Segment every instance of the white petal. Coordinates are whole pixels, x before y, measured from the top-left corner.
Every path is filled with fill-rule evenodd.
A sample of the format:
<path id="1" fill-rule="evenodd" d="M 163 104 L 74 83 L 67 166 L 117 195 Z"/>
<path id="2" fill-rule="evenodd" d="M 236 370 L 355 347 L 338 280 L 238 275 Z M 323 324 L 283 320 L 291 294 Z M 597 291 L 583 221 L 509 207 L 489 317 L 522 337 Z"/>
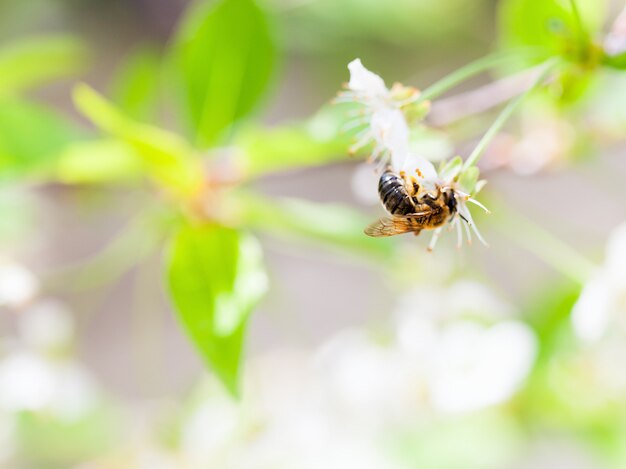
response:
<path id="1" fill-rule="evenodd" d="M 18 264 L 8 263 L 0 265 L 0 306 L 17 307 L 30 300 L 36 294 L 38 287 L 38 282 L 36 278 L 30 271 Z"/>
<path id="2" fill-rule="evenodd" d="M 589 342 L 594 342 L 600 339 L 606 331 L 609 325 L 612 294 L 603 275 L 597 275 L 585 286 L 572 311 L 571 319 L 574 330 L 577 336 L 584 341 Z"/>
<path id="3" fill-rule="evenodd" d="M 382 78 L 376 74 L 366 69 L 362 64 L 360 59 L 356 59 L 348 64 L 348 66 L 350 73 L 350 80 L 348 86 L 352 91 L 358 91 L 377 96 L 384 96 L 388 94 L 388 91 Z"/>
<path id="4" fill-rule="evenodd" d="M 433 402 L 438 409 L 449 412 L 468 411 L 500 403 L 507 400 L 519 387 L 530 371 L 536 354 L 536 338 L 528 327 L 518 321 L 506 321 L 489 328 L 465 320 L 453 324 L 444 330 L 440 348 L 437 352 L 441 360 L 431 383 Z"/>
<path id="5" fill-rule="evenodd" d="M 408 154 L 409 136 L 409 129 L 407 124 L 401 111 L 396 109 L 381 108 L 373 113 L 370 123 L 371 131 L 377 143 L 392 155 L 392 164 L 395 170 L 399 170 L 402 166 L 397 165 L 404 160 Z"/>
<path id="6" fill-rule="evenodd" d="M 418 177 L 426 181 L 435 182 L 438 178 L 437 171 L 432 163 L 423 157 L 413 154 L 409 154 L 400 168 L 410 174 L 417 173 Z"/>

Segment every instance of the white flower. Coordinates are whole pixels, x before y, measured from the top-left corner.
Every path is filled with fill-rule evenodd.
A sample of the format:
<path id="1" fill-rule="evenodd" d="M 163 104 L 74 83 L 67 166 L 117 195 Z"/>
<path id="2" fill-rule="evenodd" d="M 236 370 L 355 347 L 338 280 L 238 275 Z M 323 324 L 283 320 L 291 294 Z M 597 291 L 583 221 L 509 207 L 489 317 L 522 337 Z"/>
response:
<path id="1" fill-rule="evenodd" d="M 364 331 L 354 330 L 339 334 L 327 343 L 321 350 L 317 358 L 321 373 L 328 382 L 333 396 L 344 412 L 351 414 L 350 419 L 359 423 L 359 427 L 364 431 L 368 429 L 374 432 L 393 424 L 411 424 L 410 420 L 425 408 L 422 390 L 422 376 L 419 372 L 419 364 L 394 344 L 376 344 Z"/>
<path id="2" fill-rule="evenodd" d="M 364 129 L 358 134 L 356 143 L 349 150 L 353 153 L 366 146 L 374 144 L 370 160 L 378 163 L 380 169 L 390 163 L 398 171 L 404 166 L 404 161 L 409 155 L 409 128 L 402 107 L 415 101 L 420 94 L 414 89 L 396 85 L 391 90 L 387 88 L 382 78 L 364 67 L 359 59 L 355 59 L 348 66 L 350 73 L 350 80 L 347 86 L 348 90 L 339 94 L 336 102 L 354 102 L 359 104 L 363 107 L 353 121 L 348 123 L 348 127 L 359 127 L 365 125 Z"/>
<path id="3" fill-rule="evenodd" d="M 181 450 L 189 460 L 194 462 L 199 467 L 210 464 L 211 460 L 224 451 L 235 438 L 241 415 L 236 403 L 225 396 L 217 396 L 207 399 L 198 406 L 186 421 L 181 432 Z"/>
<path id="4" fill-rule="evenodd" d="M 613 230 L 608 242 L 605 262 L 584 287 L 579 298 L 572 311 L 572 321 L 575 332 L 579 338 L 587 342 L 596 342 L 611 331 L 618 333 L 626 333 L 626 222 Z"/>
<path id="5" fill-rule="evenodd" d="M 15 352 L 4 359 L 0 364 L 0 409 L 11 412 L 18 412 L 23 410 L 36 411 L 48 411 L 67 421 L 74 421 L 93 408 L 96 397 L 94 385 L 90 377 L 79 365 L 72 362 L 57 362 L 49 360 L 29 352 Z"/>
<path id="6" fill-rule="evenodd" d="M 365 68 L 362 64 L 361 60 L 357 58 L 348 64 L 348 68 L 350 72 L 350 80 L 348 84 L 348 88 L 367 104 L 374 107 L 379 106 L 384 106 L 386 101 L 390 99 L 390 93 L 381 77 Z"/>
<path id="7" fill-rule="evenodd" d="M 28 270 L 19 264 L 11 263 L 0 264 L 0 306 L 5 306 L 14 308 L 22 305 L 30 300 L 36 293 L 38 289 L 38 282 L 35 276 Z"/>
<path id="8" fill-rule="evenodd" d="M 457 234 L 457 247 L 461 247 L 463 240 L 463 227 L 469 244 L 472 241 L 472 231 L 483 244 L 487 244 L 474 222 L 467 203 L 475 204 L 488 213 L 488 209 L 473 197 L 483 187 L 480 181 L 463 177 L 471 170 L 476 168 L 463 169 L 463 163 L 460 157 L 453 158 L 441 166 L 439 174 L 430 162 L 416 155 L 409 155 L 404 163 L 403 170 L 410 174 L 416 173 L 422 178 L 419 184 L 427 190 L 439 192 L 448 191 L 452 193 L 456 201 L 456 212 L 450 221 L 450 225 L 452 229 L 456 228 Z M 428 250 L 433 250 L 444 227 L 435 228 Z M 464 184 L 470 184 L 467 188 Z"/>
<path id="9" fill-rule="evenodd" d="M 458 242 L 459 247 L 463 240 L 463 230 L 460 220 L 466 221 L 465 232 L 470 243 L 472 230 L 482 243 L 486 243 L 474 223 L 467 202 L 477 204 L 487 211 L 485 207 L 473 198 L 477 181 L 473 180 L 472 187 L 461 187 L 458 181 L 462 179 L 462 162 L 453 159 L 443 166 L 441 174 L 438 174 L 432 163 L 423 157 L 412 152 L 410 146 L 410 132 L 404 110 L 407 105 L 416 101 L 419 96 L 417 91 L 398 84 L 389 90 L 382 78 L 364 67 L 359 59 L 355 59 L 348 66 L 351 75 L 347 91 L 340 93 L 336 102 L 353 102 L 362 105 L 362 110 L 348 126 L 355 127 L 366 126 L 357 135 L 357 141 L 349 151 L 354 152 L 371 144 L 373 148 L 370 160 L 377 164 L 378 173 L 389 165 L 397 173 L 403 172 L 416 178 L 421 188 L 427 191 L 436 191 L 437 195 L 444 191 L 451 191 L 456 200 L 456 213 L 451 221 L 452 226 L 456 225 Z M 433 249 L 443 228 L 436 228 L 428 249 Z M 470 168 L 464 172 L 476 169 Z"/>
<path id="10" fill-rule="evenodd" d="M 482 285 L 472 282 L 459 282 L 447 288 L 428 287 L 412 291 L 400 304 L 396 316 L 396 328 L 397 346 L 419 366 L 419 372 L 423 375 L 424 385 L 430 404 L 439 411 L 452 412 L 465 412 L 504 402 L 516 392 L 532 368 L 537 347 L 535 336 L 526 325 L 511 319 L 501 320 L 511 314 L 510 306 L 500 301 Z"/>
<path id="11" fill-rule="evenodd" d="M 531 330 L 522 323 L 515 321 L 503 322 L 490 327 L 467 321 L 461 321 L 448 326 L 442 331 L 439 344 L 434 353 L 436 361 L 429 385 L 433 405 L 440 410 L 453 412 L 474 410 L 506 401 L 517 391 L 532 368 L 536 351 L 536 340 Z"/>
<path id="12" fill-rule="evenodd" d="M 365 469 L 398 469 L 383 453 L 372 434 L 355 425 L 354 421 L 337 408 L 337 402 L 325 377 L 315 362 L 314 356 L 308 353 L 284 352 L 266 356 L 249 363 L 246 370 L 246 389 L 243 402 L 235 402 L 218 393 L 209 394 L 182 425 L 182 454 L 197 467 L 228 467 L 233 469 L 298 467 L 304 469 L 359 467 Z"/>

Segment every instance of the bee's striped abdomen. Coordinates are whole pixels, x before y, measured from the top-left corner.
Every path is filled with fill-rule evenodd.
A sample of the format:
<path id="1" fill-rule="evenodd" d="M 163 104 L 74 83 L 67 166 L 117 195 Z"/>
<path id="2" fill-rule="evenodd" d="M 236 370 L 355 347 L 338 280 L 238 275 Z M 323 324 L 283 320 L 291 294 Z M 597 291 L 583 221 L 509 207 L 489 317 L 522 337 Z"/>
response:
<path id="1" fill-rule="evenodd" d="M 378 188 L 380 198 L 387 211 L 392 215 L 400 216 L 414 213 L 415 209 L 415 202 L 408 193 L 403 179 L 388 169 L 380 176 Z"/>

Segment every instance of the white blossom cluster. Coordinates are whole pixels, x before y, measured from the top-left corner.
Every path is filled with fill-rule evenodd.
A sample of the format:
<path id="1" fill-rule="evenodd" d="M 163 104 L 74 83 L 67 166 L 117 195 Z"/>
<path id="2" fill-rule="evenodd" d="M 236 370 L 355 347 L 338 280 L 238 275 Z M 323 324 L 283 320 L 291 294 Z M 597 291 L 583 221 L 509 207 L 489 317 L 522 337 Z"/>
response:
<path id="1" fill-rule="evenodd" d="M 476 167 L 464 168 L 460 157 L 442 163 L 438 171 L 430 161 L 412 150 L 410 143 L 410 128 L 407 116 L 422 112 L 423 103 L 419 101 L 420 94 L 418 90 L 397 84 L 388 89 L 381 77 L 365 68 L 358 58 L 348 64 L 350 76 L 346 91 L 340 92 L 336 101 L 356 103 L 360 106 L 356 115 L 347 125 L 354 127 L 363 127 L 357 135 L 356 142 L 350 149 L 351 154 L 363 149 L 370 151 L 369 161 L 375 164 L 377 172 L 389 167 L 397 173 L 405 173 L 415 177 L 421 187 L 429 191 L 445 187 L 454 189 L 457 201 L 457 211 L 450 224 L 450 228 L 457 228 L 457 246 L 461 246 L 464 235 L 462 219 L 465 223 L 465 235 L 470 243 L 472 232 L 485 244 L 484 239 L 478 230 L 468 207 L 468 203 L 476 204 L 486 211 L 488 210 L 473 197 L 484 186 L 484 181 L 478 181 L 478 171 Z M 433 248 L 443 228 L 436 228 L 429 248 Z M 414 110 L 416 105 L 420 111 Z"/>
<path id="2" fill-rule="evenodd" d="M 300 352 L 275 353 L 252 362 L 246 370 L 244 400 L 238 405 L 211 385 L 182 426 L 181 451 L 194 467 L 263 468 L 325 468 L 402 469 L 414 466 L 390 453 L 387 443 L 405 433 L 422 429 L 443 417 L 456 421 L 476 416 L 478 411 L 486 412 L 509 400 L 521 386 L 532 368 L 537 346 L 534 334 L 528 327 L 510 316 L 511 308 L 501 302 L 485 287 L 471 282 L 460 282 L 448 288 L 432 288 L 415 290 L 405 297 L 397 310 L 388 336 L 375 337 L 362 330 L 349 330 L 335 336 L 314 353 Z"/>
<path id="3" fill-rule="evenodd" d="M 93 379 L 86 369 L 71 356 L 70 350 L 74 335 L 74 324 L 72 316 L 64 304 L 56 300 L 42 299 L 37 296 L 39 282 L 34 274 L 20 264 L 6 262 L 0 266 L 0 313 L 15 321 L 17 332 L 16 337 L 3 337 L 0 343 L 0 463 L 11 459 L 16 449 L 16 422 L 22 413 L 32 413 L 48 420 L 54 420 L 70 424 L 81 420 L 94 409 L 98 400 L 98 393 Z"/>

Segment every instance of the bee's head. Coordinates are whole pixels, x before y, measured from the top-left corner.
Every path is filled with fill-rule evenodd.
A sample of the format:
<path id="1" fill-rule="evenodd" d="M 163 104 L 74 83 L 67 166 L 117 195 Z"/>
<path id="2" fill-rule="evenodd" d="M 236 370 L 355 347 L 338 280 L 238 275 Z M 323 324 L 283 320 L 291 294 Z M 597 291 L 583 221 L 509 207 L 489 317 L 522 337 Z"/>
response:
<path id="1" fill-rule="evenodd" d="M 448 186 L 443 186 L 440 190 L 443 196 L 444 201 L 450 212 L 452 214 L 456 213 L 457 205 L 456 193 L 452 187 Z"/>

